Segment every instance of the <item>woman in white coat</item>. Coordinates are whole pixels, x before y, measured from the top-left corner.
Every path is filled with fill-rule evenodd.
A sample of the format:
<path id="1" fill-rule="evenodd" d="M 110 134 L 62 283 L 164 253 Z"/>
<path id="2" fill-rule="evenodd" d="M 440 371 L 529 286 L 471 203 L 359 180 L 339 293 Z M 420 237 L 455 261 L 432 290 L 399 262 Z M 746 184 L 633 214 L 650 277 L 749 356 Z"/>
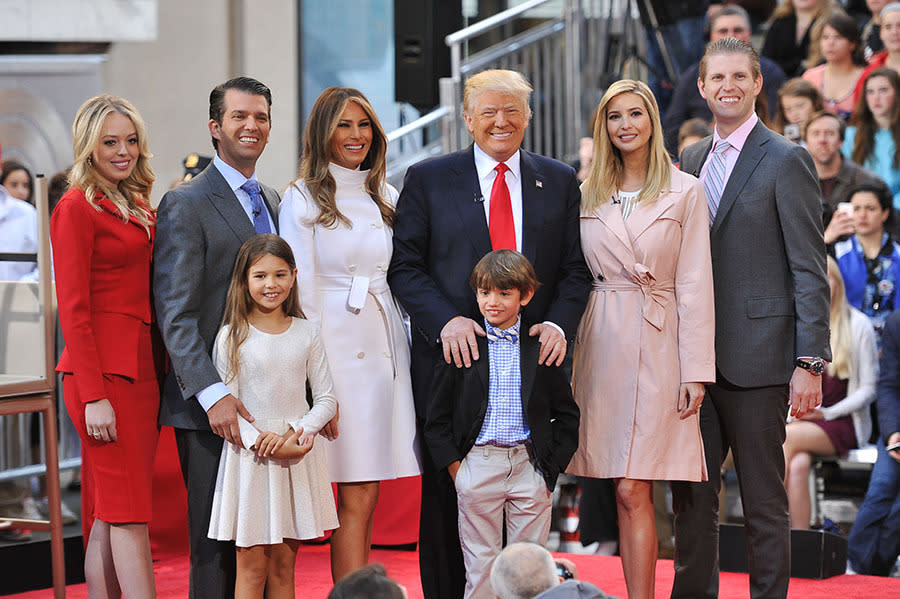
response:
<path id="1" fill-rule="evenodd" d="M 786 439 L 783 446 L 786 463 L 785 485 L 788 493 L 791 528 L 809 529 L 811 506 L 808 479 L 812 456 L 836 456 L 866 444 L 872 432 L 870 405 L 875 398 L 878 373 L 878 355 L 874 330 L 870 319 L 847 303 L 843 278 L 835 260 L 828 256 L 828 277 L 831 290 L 831 306 L 830 325 L 833 360 L 822 377 L 823 391 L 823 405 L 800 419 L 789 422 L 786 427 Z"/>
<path id="2" fill-rule="evenodd" d="M 339 484 L 337 506 L 340 526 L 331 536 L 331 567 L 334 581 L 367 563 L 380 481 L 421 474 L 410 376 L 408 339 L 400 311 L 388 287 L 386 273 L 392 254 L 392 223 L 398 191 L 385 182 L 386 137 L 368 100 L 359 90 L 331 86 L 320 95 L 313 107 L 305 131 L 299 178 L 285 192 L 279 215 L 280 233 L 289 242 L 297 259 L 302 308 L 310 320 L 320 326 L 339 405 L 339 436 L 326 444 L 331 480 Z"/>

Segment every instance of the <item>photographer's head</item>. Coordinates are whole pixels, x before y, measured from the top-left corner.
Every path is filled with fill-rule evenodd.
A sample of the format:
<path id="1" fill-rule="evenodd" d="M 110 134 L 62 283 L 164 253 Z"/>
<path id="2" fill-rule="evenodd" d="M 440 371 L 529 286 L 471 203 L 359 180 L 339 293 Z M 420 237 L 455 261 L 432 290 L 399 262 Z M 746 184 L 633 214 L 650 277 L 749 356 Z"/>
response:
<path id="1" fill-rule="evenodd" d="M 509 545 L 498 555 L 491 569 L 490 579 L 494 594 L 499 599 L 530 599 L 559 583 L 555 563 L 551 554 L 544 548 L 538 544 L 521 542 Z"/>

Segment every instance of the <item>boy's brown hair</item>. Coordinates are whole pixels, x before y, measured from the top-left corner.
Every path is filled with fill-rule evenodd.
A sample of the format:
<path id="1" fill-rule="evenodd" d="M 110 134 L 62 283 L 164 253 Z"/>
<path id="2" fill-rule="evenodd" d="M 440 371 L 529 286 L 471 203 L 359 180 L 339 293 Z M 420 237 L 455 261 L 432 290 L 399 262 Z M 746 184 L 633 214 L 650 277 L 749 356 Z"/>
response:
<path id="1" fill-rule="evenodd" d="M 518 289 L 523 295 L 537 290 L 540 285 L 535 271 L 529 260 L 522 253 L 512 250 L 503 249 L 490 252 L 481 258 L 473 270 L 469 282 L 473 290 L 484 289 Z"/>

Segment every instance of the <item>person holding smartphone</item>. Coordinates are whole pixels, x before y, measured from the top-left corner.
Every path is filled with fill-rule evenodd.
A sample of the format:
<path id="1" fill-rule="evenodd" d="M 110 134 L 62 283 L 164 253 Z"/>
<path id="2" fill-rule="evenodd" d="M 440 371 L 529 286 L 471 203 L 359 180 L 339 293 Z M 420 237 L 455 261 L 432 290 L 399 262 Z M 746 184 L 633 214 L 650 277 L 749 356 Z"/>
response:
<path id="1" fill-rule="evenodd" d="M 848 556 L 851 567 L 859 574 L 878 575 L 886 576 L 890 573 L 900 553 L 900 311 L 895 311 L 888 318 L 885 324 L 876 399 L 881 439 L 877 442 L 878 456 L 871 477 L 868 490 L 848 538 Z"/>

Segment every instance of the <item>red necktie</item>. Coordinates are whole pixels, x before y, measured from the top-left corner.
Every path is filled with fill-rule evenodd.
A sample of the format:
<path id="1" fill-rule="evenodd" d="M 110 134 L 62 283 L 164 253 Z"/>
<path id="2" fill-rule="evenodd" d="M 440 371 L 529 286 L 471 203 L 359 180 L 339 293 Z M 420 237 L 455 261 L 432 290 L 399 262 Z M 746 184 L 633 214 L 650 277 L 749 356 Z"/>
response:
<path id="1" fill-rule="evenodd" d="M 491 192 L 489 214 L 489 232 L 493 250 L 504 249 L 516 250 L 516 238 L 509 190 L 505 180 L 505 172 L 510 169 L 502 162 L 495 167 L 497 174 Z"/>

